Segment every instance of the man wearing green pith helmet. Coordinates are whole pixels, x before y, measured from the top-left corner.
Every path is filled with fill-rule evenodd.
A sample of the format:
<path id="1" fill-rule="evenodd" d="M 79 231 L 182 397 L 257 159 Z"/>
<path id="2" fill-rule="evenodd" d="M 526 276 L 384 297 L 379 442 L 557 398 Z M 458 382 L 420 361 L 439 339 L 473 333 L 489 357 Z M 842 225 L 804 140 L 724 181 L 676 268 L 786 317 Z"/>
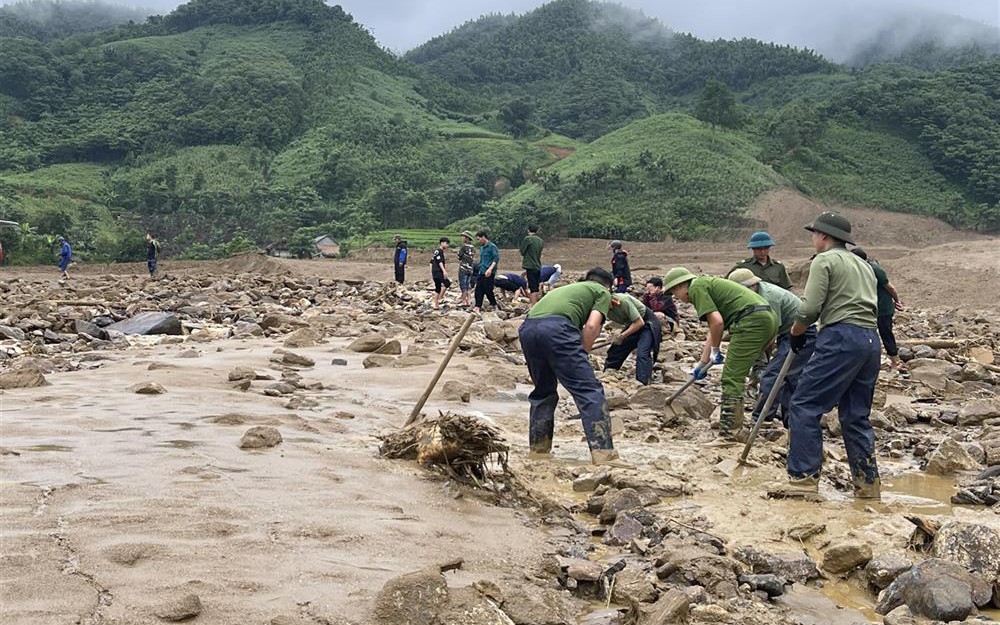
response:
<path id="1" fill-rule="evenodd" d="M 699 318 L 708 323 L 709 330 L 700 361 L 692 373 L 695 379 L 704 379 L 711 364 L 724 363 L 721 379 L 722 387 L 722 399 L 720 407 L 720 436 L 731 439 L 741 427 L 744 419 L 743 395 L 747 377 L 755 359 L 776 334 L 777 320 L 770 306 L 764 298 L 743 286 L 721 277 L 696 276 L 682 266 L 669 270 L 664 279 L 664 289 L 671 292 L 677 300 L 694 305 Z M 727 355 L 723 358 L 720 348 L 724 331 L 730 332 L 730 341 Z"/>

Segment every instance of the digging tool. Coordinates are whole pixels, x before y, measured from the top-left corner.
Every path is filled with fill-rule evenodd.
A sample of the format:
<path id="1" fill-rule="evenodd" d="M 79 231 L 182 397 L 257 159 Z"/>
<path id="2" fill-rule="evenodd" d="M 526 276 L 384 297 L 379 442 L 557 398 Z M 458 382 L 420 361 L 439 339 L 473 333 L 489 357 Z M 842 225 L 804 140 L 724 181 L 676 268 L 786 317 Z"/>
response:
<path id="1" fill-rule="evenodd" d="M 665 406 L 669 406 L 684 392 L 697 381 L 693 374 L 689 379 L 665 401 Z M 709 362 L 704 371 L 706 372 L 714 366 L 715 362 Z"/>
<path id="2" fill-rule="evenodd" d="M 746 465 L 748 456 L 754 441 L 766 416 L 770 411 L 780 392 L 781 388 L 789 370 L 794 362 L 796 355 L 795 351 L 789 351 L 784 361 L 773 386 L 758 417 L 758 418 L 751 431 L 739 460 L 740 465 Z"/>
<path id="3" fill-rule="evenodd" d="M 474 312 L 470 312 L 462 327 L 455 336 L 445 356 L 423 394 L 415 405 L 403 427 L 404 428 L 408 427 L 416 421 L 423 407 L 430 396 L 443 373 L 474 320 L 479 316 Z"/>

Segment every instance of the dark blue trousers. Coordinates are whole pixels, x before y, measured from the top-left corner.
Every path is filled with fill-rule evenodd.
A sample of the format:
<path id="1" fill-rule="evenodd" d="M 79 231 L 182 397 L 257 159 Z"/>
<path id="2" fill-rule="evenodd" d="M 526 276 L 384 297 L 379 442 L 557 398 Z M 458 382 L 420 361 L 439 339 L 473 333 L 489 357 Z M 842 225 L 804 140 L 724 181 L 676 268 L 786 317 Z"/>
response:
<path id="1" fill-rule="evenodd" d="M 780 405 L 783 415 L 788 415 L 791 400 L 800 377 L 813 353 L 817 337 L 817 332 L 815 326 L 810 326 L 806 332 L 806 345 L 797 355 L 786 375 L 785 379 L 776 401 L 765 419 L 771 421 L 774 417 Z M 776 350 L 760 378 L 760 396 L 753 412 L 754 423 L 759 418 L 767 398 L 770 393 L 788 354 L 791 350 L 788 333 L 778 336 Z"/>
<path id="2" fill-rule="evenodd" d="M 648 308 L 644 327 L 639 331 L 629 336 L 619 345 L 612 345 L 609 349 L 604 369 L 620 369 L 624 362 L 632 352 L 636 350 L 636 380 L 645 385 L 650 384 L 654 363 L 658 355 L 662 334 L 662 326 L 658 320 Z"/>
<path id="3" fill-rule="evenodd" d="M 606 400 L 603 387 L 596 377 L 582 344 L 580 331 L 568 319 L 561 317 L 526 318 L 519 331 L 520 342 L 535 389 L 529 394 L 530 410 L 529 441 L 532 451 L 543 452 L 550 450 L 554 431 L 555 413 L 558 402 L 557 383 L 562 384 L 572 395 L 579 411 L 590 449 L 612 449 L 613 445 Z"/>
<path id="4" fill-rule="evenodd" d="M 793 479 L 819 475 L 823 459 L 822 433 L 820 422 L 821 416 L 836 406 L 853 478 L 871 483 L 879 477 L 875 454 L 874 433 L 869 419 L 876 382 L 879 374 L 881 348 L 876 330 L 847 324 L 836 324 L 824 328 L 819 333 L 814 353 L 801 376 L 791 401 L 790 412 L 790 444 L 787 462 L 788 473 Z"/>

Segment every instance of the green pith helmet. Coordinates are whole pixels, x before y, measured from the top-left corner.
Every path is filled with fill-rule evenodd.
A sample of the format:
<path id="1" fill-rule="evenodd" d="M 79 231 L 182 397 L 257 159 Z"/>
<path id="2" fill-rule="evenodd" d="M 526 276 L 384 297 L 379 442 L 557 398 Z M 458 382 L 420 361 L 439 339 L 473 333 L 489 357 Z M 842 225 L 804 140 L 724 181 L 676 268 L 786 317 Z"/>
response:
<path id="1" fill-rule="evenodd" d="M 817 232 L 828 235 L 839 240 L 852 245 L 854 244 L 851 233 L 851 225 L 848 219 L 838 213 L 832 212 L 824 212 L 819 216 L 809 225 L 804 228 L 810 231 Z"/>
<path id="2" fill-rule="evenodd" d="M 669 291 L 680 284 L 694 279 L 697 277 L 684 267 L 676 267 L 671 269 L 670 269 L 664 277 L 664 290 Z"/>
<path id="3" fill-rule="evenodd" d="M 728 277 L 730 281 L 736 282 L 748 288 L 760 283 L 761 279 L 753 273 L 750 269 L 744 268 L 739 268 L 730 273 Z"/>

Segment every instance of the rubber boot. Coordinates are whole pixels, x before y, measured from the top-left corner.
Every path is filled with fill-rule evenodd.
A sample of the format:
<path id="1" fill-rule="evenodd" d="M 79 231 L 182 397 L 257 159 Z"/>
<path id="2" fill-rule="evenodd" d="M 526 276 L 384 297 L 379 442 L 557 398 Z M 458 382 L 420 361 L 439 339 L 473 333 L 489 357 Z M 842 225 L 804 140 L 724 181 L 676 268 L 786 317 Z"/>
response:
<path id="1" fill-rule="evenodd" d="M 728 439 L 733 439 L 733 433 L 739 430 L 743 423 L 744 419 L 742 398 L 738 398 L 723 396 L 720 407 L 720 437 Z"/>
<path id="2" fill-rule="evenodd" d="M 862 478 L 855 478 L 853 481 L 853 494 L 856 499 L 875 499 L 877 500 L 881 498 L 880 479 L 876 478 L 873 482 L 869 483 Z"/>
<path id="3" fill-rule="evenodd" d="M 633 465 L 627 463 L 621 460 L 617 451 L 613 449 L 595 449 L 591 451 L 593 465 L 607 466 L 615 468 L 634 468 Z"/>
<path id="4" fill-rule="evenodd" d="M 822 499 L 819 495 L 818 489 L 819 479 L 817 475 L 812 477 L 798 478 L 791 478 L 785 483 L 774 485 L 768 488 L 767 495 L 769 498 L 780 499 L 802 499 L 808 501 L 821 501 Z"/>

